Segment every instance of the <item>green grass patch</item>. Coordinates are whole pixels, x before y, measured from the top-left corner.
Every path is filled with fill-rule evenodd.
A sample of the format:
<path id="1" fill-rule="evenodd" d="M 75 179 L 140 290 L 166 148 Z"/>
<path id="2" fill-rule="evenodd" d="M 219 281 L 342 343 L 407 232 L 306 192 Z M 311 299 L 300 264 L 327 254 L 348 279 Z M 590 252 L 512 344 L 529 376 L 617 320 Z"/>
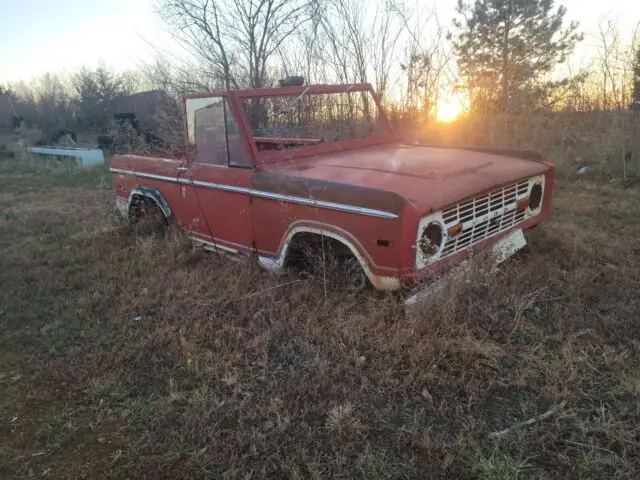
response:
<path id="1" fill-rule="evenodd" d="M 46 325 L 40 329 L 40 342 L 44 350 L 48 353 L 58 355 L 67 353 L 75 348 L 82 348 L 89 345 L 96 346 L 106 343 L 109 338 L 108 333 L 94 325 L 88 320 L 66 313 L 55 318 L 52 323 Z"/>
<path id="2" fill-rule="evenodd" d="M 27 166 L 16 164 L 0 163 L 0 192 L 7 193 L 25 193 L 60 188 L 87 187 L 101 189 L 108 189 L 111 185 L 111 176 L 107 167 L 101 166 L 84 168 L 80 167 L 68 168 L 60 167 L 52 168 Z"/>
<path id="3" fill-rule="evenodd" d="M 503 438 L 475 443 L 473 460 L 474 468 L 480 480 L 516 480 L 526 478 L 536 470 L 531 458 L 526 453 L 529 449 L 527 434 L 526 430 L 515 430 Z"/>
<path id="4" fill-rule="evenodd" d="M 520 456 L 514 457 L 498 449 L 494 449 L 489 455 L 480 453 L 476 457 L 475 461 L 479 479 L 482 480 L 516 480 L 524 478 L 529 473 L 533 472 L 533 466 L 529 463 L 528 459 L 524 459 Z"/>

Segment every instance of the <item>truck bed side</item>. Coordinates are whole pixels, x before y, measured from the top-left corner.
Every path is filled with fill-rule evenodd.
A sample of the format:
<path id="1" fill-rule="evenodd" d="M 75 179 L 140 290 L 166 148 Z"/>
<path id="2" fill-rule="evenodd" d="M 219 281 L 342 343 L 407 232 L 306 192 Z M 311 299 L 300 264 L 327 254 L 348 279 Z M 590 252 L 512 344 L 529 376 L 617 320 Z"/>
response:
<path id="1" fill-rule="evenodd" d="M 182 162 L 176 159 L 149 157 L 134 155 L 114 155 L 111 164 L 111 168 L 113 175 L 113 182 L 118 208 L 122 214 L 128 215 L 132 200 L 135 195 L 151 196 L 159 205 L 167 217 L 173 216 L 180 220 L 179 212 L 180 208 L 180 189 L 178 168 Z"/>

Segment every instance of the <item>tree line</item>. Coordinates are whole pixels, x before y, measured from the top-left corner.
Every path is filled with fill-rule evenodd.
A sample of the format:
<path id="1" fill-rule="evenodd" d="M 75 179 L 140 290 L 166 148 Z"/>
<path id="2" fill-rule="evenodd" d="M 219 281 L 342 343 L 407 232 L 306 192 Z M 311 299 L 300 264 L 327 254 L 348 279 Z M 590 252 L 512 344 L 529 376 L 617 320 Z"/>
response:
<path id="1" fill-rule="evenodd" d="M 420 109 L 424 115 L 431 115 L 442 92 L 456 89 L 465 92 L 471 110 L 511 112 L 564 108 L 583 110 L 621 108 L 640 102 L 640 46 L 635 30 L 628 44 L 623 44 L 621 33 L 613 22 L 604 20 L 596 37 L 587 39 L 596 43 L 594 59 L 577 71 L 571 71 L 570 59 L 575 48 L 586 39 L 577 22 L 567 21 L 567 9 L 552 0 L 459 0 L 452 24 L 445 27 L 434 12 L 426 10 L 421 2 L 410 3 L 392 0 L 273 0 L 162 0 L 158 13 L 193 59 L 175 68 L 195 73 L 183 87 L 197 89 L 271 86 L 282 74 L 302 74 L 312 83 L 331 83 L 372 82 L 382 97 L 406 109 Z"/>
<path id="2" fill-rule="evenodd" d="M 51 73 L 32 83 L 1 88 L 0 93 L 10 99 L 15 111 L 45 129 L 80 126 L 89 130 L 103 129 L 106 119 L 100 106 L 110 99 L 144 89 L 161 89 L 172 95 L 206 90 L 275 86 L 282 76 L 302 74 L 309 83 L 371 83 L 394 111 L 414 114 L 416 119 L 429 119 L 434 115 L 442 96 L 461 91 L 471 111 L 510 113 L 565 109 L 579 111 L 640 107 L 640 44 L 635 30 L 626 42 L 614 22 L 603 20 L 595 37 L 590 37 L 596 44 L 590 62 L 576 69 L 569 61 L 576 47 L 586 39 L 578 24 L 567 20 L 567 9 L 552 0 L 458 0 L 455 18 L 446 26 L 435 12 L 424 8 L 419 0 L 413 3 L 391 0 L 159 0 L 158 14 L 185 52 L 177 59 L 160 58 L 135 72 L 116 73 L 104 67 L 81 70 L 65 78 Z"/>
<path id="3" fill-rule="evenodd" d="M 5 118 L 0 119 L 0 124 L 8 124 L 10 115 L 12 127 L 23 122 L 30 127 L 36 127 L 48 133 L 62 128 L 83 131 L 100 131 L 106 128 L 108 119 L 105 110 L 105 104 L 109 101 L 145 88 L 137 72 L 117 73 L 104 65 L 93 69 L 84 67 L 70 75 L 62 75 L 54 73 L 48 73 L 28 83 L 22 82 L 4 87 L 0 86 L 0 94 L 5 100 L 1 113 Z"/>

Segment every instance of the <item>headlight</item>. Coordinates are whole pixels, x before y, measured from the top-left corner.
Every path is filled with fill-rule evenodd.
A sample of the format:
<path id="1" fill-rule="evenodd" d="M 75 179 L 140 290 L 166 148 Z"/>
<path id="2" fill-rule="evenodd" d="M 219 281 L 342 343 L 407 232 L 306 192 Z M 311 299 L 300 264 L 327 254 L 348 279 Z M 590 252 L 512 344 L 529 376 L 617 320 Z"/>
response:
<path id="1" fill-rule="evenodd" d="M 535 183 L 532 187 L 530 191 L 529 200 L 529 209 L 532 211 L 536 211 L 540 206 L 542 201 L 543 193 L 542 183 Z"/>
<path id="2" fill-rule="evenodd" d="M 438 223 L 432 222 L 424 229 L 419 243 L 421 251 L 427 258 L 436 255 L 441 248 L 443 237 L 443 231 L 442 226 Z"/>

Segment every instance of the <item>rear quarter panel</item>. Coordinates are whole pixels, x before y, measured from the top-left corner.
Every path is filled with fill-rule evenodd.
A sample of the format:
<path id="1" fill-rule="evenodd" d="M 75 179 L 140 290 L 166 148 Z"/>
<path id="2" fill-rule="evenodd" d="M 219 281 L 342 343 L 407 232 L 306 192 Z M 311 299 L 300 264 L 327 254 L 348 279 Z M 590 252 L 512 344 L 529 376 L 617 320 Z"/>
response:
<path id="1" fill-rule="evenodd" d="M 181 201 L 180 186 L 177 182 L 178 176 L 178 166 L 183 162 L 174 159 L 149 157 L 134 155 L 115 155 L 111 162 L 111 168 L 117 171 L 113 173 L 113 184 L 118 202 L 128 201 L 131 192 L 135 187 L 146 186 L 155 188 L 160 192 L 170 207 L 173 215 L 180 221 L 181 217 L 180 212 Z M 146 178 L 134 175 L 135 173 L 146 174 L 161 177 L 164 179 Z M 118 170 L 130 173 L 118 173 Z"/>

